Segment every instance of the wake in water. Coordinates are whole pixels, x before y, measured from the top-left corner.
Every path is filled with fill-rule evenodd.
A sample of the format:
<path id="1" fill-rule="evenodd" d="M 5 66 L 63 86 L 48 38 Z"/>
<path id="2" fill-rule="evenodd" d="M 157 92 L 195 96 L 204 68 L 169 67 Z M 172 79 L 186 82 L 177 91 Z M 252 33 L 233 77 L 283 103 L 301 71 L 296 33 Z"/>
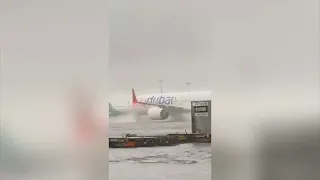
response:
<path id="1" fill-rule="evenodd" d="M 153 123 L 163 123 L 178 122 L 185 122 L 189 119 L 181 117 L 177 117 L 169 116 L 169 118 L 164 120 L 149 120 Z"/>
<path id="2" fill-rule="evenodd" d="M 147 115 L 141 116 L 138 119 L 135 115 L 129 114 L 125 115 L 121 115 L 116 117 L 110 117 L 110 119 L 109 119 L 111 123 L 162 123 L 179 122 L 184 122 L 191 121 L 191 119 L 190 114 L 182 114 L 178 116 L 169 116 L 169 118 L 164 120 L 154 120 L 150 119 Z"/>
<path id="3" fill-rule="evenodd" d="M 122 115 L 115 117 L 110 117 L 109 120 L 111 123 L 131 123 L 136 122 L 136 120 L 134 116 L 134 115 L 129 114 L 127 115 Z"/>

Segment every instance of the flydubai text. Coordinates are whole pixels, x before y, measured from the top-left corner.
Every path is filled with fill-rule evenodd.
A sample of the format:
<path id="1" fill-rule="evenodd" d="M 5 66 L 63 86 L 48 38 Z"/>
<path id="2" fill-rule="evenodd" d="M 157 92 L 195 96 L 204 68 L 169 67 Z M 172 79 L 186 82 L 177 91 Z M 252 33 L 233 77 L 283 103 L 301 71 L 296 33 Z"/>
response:
<path id="1" fill-rule="evenodd" d="M 150 96 L 152 97 L 143 98 L 139 98 L 139 102 L 140 101 L 152 104 L 165 105 L 171 105 L 175 102 L 177 98 L 174 96 Z"/>

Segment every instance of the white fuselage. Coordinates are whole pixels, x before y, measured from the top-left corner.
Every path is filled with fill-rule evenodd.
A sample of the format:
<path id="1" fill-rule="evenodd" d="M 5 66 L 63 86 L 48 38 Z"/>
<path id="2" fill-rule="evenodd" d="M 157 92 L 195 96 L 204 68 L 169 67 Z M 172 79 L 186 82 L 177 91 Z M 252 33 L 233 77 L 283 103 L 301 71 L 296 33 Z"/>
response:
<path id="1" fill-rule="evenodd" d="M 191 106 L 190 102 L 193 101 L 210 100 L 211 98 L 211 92 L 209 91 L 202 91 L 200 92 L 193 92 L 173 93 L 153 94 L 137 96 L 137 100 L 140 102 L 144 102 L 156 105 L 181 106 L 185 106 L 183 107 Z M 154 107 L 154 106 L 139 104 L 133 107 L 132 107 L 137 114 L 142 115 L 147 115 L 150 108 Z"/>

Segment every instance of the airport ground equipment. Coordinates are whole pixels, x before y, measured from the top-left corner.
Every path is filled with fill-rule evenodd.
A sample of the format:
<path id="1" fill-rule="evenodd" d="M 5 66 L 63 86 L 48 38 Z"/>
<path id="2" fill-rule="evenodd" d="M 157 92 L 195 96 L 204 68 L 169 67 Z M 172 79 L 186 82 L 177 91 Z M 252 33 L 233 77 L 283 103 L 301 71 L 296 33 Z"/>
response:
<path id="1" fill-rule="evenodd" d="M 127 134 L 121 137 L 109 137 L 109 148 L 131 148 L 144 147 L 167 146 L 173 146 L 185 143 L 211 143 L 211 100 L 206 101 L 191 101 L 191 125 L 192 133 L 175 133 L 153 136 L 139 136 L 135 134 Z"/>
<path id="2" fill-rule="evenodd" d="M 192 133 L 211 134 L 211 100 L 207 100 L 209 101 L 192 101 L 191 104 L 191 111 Z"/>

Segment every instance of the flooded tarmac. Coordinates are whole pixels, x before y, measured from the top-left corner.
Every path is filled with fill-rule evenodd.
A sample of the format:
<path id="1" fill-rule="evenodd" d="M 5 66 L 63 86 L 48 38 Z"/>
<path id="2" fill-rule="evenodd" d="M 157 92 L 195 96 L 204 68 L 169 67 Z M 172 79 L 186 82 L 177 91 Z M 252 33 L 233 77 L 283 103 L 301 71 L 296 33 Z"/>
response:
<path id="1" fill-rule="evenodd" d="M 127 180 L 135 179 L 144 180 L 159 179 L 193 180 L 198 179 L 207 180 L 211 179 L 211 144 L 183 144 L 178 146 L 164 147 L 141 148 L 127 149 L 109 149 L 109 180 Z M 132 133 L 140 135 L 158 135 L 168 133 L 174 133 L 178 132 L 182 133 L 186 131 L 190 133 L 190 121 L 187 120 L 183 122 L 171 122 L 169 121 L 165 122 L 146 120 L 139 122 L 121 121 L 114 119 L 109 123 L 110 136 L 116 136 L 123 135 L 127 133 Z"/>

